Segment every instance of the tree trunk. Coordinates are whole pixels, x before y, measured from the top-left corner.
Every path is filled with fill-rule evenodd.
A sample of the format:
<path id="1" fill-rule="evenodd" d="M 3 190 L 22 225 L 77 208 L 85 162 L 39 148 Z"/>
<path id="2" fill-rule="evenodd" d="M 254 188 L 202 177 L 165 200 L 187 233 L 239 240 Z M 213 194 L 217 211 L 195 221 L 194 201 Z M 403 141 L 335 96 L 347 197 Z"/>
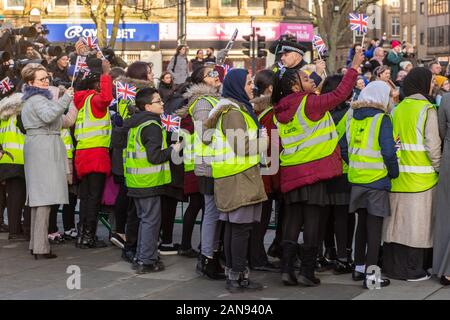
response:
<path id="1" fill-rule="evenodd" d="M 117 36 L 120 20 L 122 13 L 123 0 L 116 0 L 116 4 L 114 10 L 114 19 L 113 24 L 111 37 L 109 41 L 109 46 L 114 49 Z"/>
<path id="2" fill-rule="evenodd" d="M 97 34 L 98 42 L 100 47 L 105 47 L 107 44 L 107 33 L 106 14 L 107 4 L 105 0 L 99 0 L 97 9 L 96 14 L 96 20 Z"/>

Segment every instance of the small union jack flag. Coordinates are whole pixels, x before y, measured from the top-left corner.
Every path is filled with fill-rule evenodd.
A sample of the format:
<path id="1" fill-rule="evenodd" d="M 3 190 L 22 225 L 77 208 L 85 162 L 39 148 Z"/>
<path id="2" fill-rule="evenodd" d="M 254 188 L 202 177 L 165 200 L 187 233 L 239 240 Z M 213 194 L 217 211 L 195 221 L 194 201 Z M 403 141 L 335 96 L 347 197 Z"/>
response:
<path id="1" fill-rule="evenodd" d="M 7 77 L 2 80 L 1 79 L 0 86 L 0 90 L 2 90 L 2 94 L 4 94 L 11 91 L 14 87 L 14 86 L 13 82 L 8 78 L 10 77 Z"/>
<path id="2" fill-rule="evenodd" d="M 98 45 L 98 39 L 96 37 L 90 36 L 86 36 L 88 37 L 82 37 L 81 39 L 83 43 L 91 49 L 93 49 L 97 47 Z"/>
<path id="3" fill-rule="evenodd" d="M 222 65 L 224 71 L 224 75 L 225 77 L 227 73 L 232 69 L 233 69 L 230 65 L 226 64 Z"/>
<path id="4" fill-rule="evenodd" d="M 86 57 L 82 56 L 78 56 L 76 62 L 74 73 L 75 74 L 79 72 L 84 70 L 89 69 L 87 64 L 86 61 Z"/>
<path id="5" fill-rule="evenodd" d="M 351 13 L 349 14 L 350 24 L 351 30 L 356 30 L 361 33 L 367 33 L 368 29 L 368 16 L 367 16 L 363 14 Z"/>
<path id="6" fill-rule="evenodd" d="M 161 122 L 164 129 L 168 132 L 179 132 L 180 127 L 181 119 L 179 116 L 175 116 L 166 114 L 162 114 L 161 117 Z"/>
<path id="7" fill-rule="evenodd" d="M 321 54 L 323 54 L 324 51 L 326 51 L 326 47 L 325 43 L 322 38 L 318 35 L 314 35 L 313 41 L 313 45 L 316 50 Z"/>
<path id="8" fill-rule="evenodd" d="M 134 101 L 137 93 L 137 88 L 134 86 L 130 84 L 118 82 L 117 80 L 116 85 L 116 94 L 117 100 L 129 100 Z"/>

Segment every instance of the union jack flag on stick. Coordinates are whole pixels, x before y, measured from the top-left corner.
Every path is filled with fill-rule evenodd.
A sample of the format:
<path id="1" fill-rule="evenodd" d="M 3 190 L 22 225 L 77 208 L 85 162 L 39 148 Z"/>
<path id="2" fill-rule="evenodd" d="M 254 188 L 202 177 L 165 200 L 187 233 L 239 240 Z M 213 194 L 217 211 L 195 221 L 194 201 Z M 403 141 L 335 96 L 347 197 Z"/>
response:
<path id="1" fill-rule="evenodd" d="M 324 41 L 323 40 L 320 36 L 321 35 L 314 35 L 313 41 L 313 45 L 316 50 L 318 51 L 319 55 L 321 55 L 325 52 L 327 48 Z"/>
<path id="2" fill-rule="evenodd" d="M 362 46 L 364 49 L 364 44 L 365 36 L 368 31 L 368 16 L 367 16 L 363 14 L 351 13 L 349 14 L 350 24 L 351 30 L 355 31 L 356 30 L 361 33 L 363 33 L 362 42 Z"/>
<path id="3" fill-rule="evenodd" d="M 117 80 L 116 85 L 116 94 L 117 100 L 129 100 L 134 101 L 137 93 L 137 88 L 134 86 L 130 84 L 118 82 Z"/>
<path id="4" fill-rule="evenodd" d="M 169 115 L 164 113 L 164 114 L 161 115 L 161 122 L 164 129 L 168 132 L 179 132 L 181 122 L 181 118 L 179 116 Z"/>
<path id="5" fill-rule="evenodd" d="M 367 16 L 363 14 L 351 13 L 349 14 L 350 24 L 351 30 L 355 31 L 356 30 L 361 33 L 367 33 L 368 29 L 368 16 Z"/>
<path id="6" fill-rule="evenodd" d="M 2 94 L 4 94 L 11 91 L 14 87 L 14 86 L 13 82 L 8 78 L 10 77 L 7 77 L 2 80 L 1 79 L 0 86 L 0 90 L 2 90 Z"/>
<path id="7" fill-rule="evenodd" d="M 82 37 L 81 39 L 83 43 L 91 49 L 96 49 L 96 48 L 98 45 L 98 39 L 96 37 L 90 36 L 86 36 L 88 37 Z"/>

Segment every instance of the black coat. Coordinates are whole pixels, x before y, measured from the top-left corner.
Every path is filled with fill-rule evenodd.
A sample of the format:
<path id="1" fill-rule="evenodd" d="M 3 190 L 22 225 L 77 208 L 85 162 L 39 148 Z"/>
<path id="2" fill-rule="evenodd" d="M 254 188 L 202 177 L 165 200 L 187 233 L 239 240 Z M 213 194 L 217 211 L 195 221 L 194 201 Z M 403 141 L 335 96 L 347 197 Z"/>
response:
<path id="1" fill-rule="evenodd" d="M 148 125 L 141 132 L 141 139 L 142 143 L 145 147 L 148 161 L 154 164 L 161 164 L 171 159 L 172 147 L 161 150 L 162 132 L 161 128 L 155 125 Z M 128 196 L 139 198 L 151 197 L 167 195 L 167 185 L 149 188 L 128 188 Z M 124 128 L 134 128 L 147 121 L 154 120 L 160 123 L 160 116 L 150 112 L 144 111 L 135 114 L 124 122 Z"/>

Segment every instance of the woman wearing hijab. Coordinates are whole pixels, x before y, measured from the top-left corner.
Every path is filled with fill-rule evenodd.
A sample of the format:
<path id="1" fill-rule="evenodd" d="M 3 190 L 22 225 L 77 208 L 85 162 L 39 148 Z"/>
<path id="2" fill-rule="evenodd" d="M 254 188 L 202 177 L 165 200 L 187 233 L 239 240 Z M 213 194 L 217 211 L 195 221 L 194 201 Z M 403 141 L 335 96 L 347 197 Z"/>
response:
<path id="1" fill-rule="evenodd" d="M 348 178 L 352 186 L 349 211 L 358 213 L 358 223 L 355 240 L 355 268 L 352 278 L 356 281 L 363 281 L 363 285 L 366 289 L 371 284 L 377 287 L 384 287 L 390 284 L 389 280 L 380 278 L 370 272 L 370 267 L 377 266 L 382 235 L 383 219 L 390 215 L 389 200 L 389 193 L 391 186 L 391 179 L 397 177 L 399 173 L 392 123 L 387 113 L 389 105 L 390 87 L 383 81 L 375 81 L 370 83 L 361 93 L 357 101 L 352 103 L 353 116 L 350 112 L 346 122 L 346 140 L 343 147 L 343 158 L 349 165 Z"/>
<path id="2" fill-rule="evenodd" d="M 436 196 L 435 219 L 433 241 L 433 273 L 441 278 L 441 284 L 446 286 L 450 285 L 450 209 L 450 156 L 450 94 L 446 94 L 443 98 L 438 112 L 439 128 L 440 137 L 444 140 L 444 145 L 441 165 L 439 175 L 439 182 L 437 187 Z"/>
<path id="3" fill-rule="evenodd" d="M 394 130 L 397 139 L 400 143 L 400 161 L 399 165 L 400 173 L 398 178 L 392 180 L 392 187 L 390 196 L 391 216 L 385 219 L 383 237 L 383 272 L 391 278 L 401 280 L 418 281 L 430 279 L 427 270 L 430 266 L 431 258 L 430 252 L 433 245 L 433 223 L 432 210 L 441 157 L 441 140 L 439 134 L 437 112 L 431 102 L 431 94 L 433 86 L 433 75 L 427 68 L 413 68 L 404 80 L 404 91 L 406 98 L 392 111 Z"/>
<path id="4" fill-rule="evenodd" d="M 253 222 L 260 221 L 262 204 L 267 198 L 259 169 L 259 152 L 267 150 L 267 132 L 261 130 L 262 139 L 260 145 L 258 137 L 259 126 L 257 118 L 249 101 L 253 98 L 253 82 L 246 69 L 232 69 L 224 79 L 222 98 L 211 112 L 206 124 L 207 129 L 215 129 L 213 138 L 214 152 L 214 159 L 211 164 L 214 181 L 214 195 L 217 208 L 220 212 L 220 220 L 225 221 L 225 227 L 224 244 L 226 260 L 227 288 L 231 293 L 262 289 L 262 285 L 249 281 L 249 270 L 246 266 L 249 237 Z"/>

